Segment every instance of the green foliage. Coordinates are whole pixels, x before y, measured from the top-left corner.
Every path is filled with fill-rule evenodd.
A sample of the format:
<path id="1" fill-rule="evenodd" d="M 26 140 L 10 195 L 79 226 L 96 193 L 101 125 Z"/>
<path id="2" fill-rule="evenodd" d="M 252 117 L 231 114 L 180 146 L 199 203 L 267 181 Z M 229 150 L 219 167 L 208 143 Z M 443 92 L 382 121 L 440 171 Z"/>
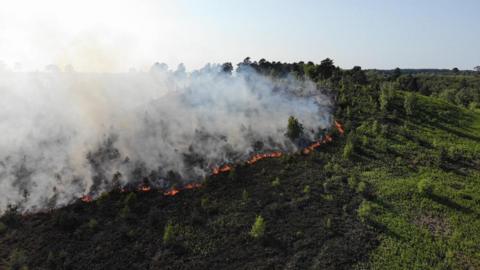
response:
<path id="1" fill-rule="evenodd" d="M 245 203 L 246 202 L 248 201 L 250 196 L 249 195 L 249 194 L 245 188 L 242 193 L 242 199 Z"/>
<path id="2" fill-rule="evenodd" d="M 260 215 L 258 215 L 255 220 L 254 224 L 253 224 L 249 234 L 254 238 L 262 238 L 265 232 L 265 227 L 266 225 L 264 220 L 262 216 Z"/>
<path id="3" fill-rule="evenodd" d="M 354 145 L 352 141 L 350 139 L 345 145 L 343 150 L 343 154 L 342 155 L 344 159 L 350 159 L 354 151 Z"/>
<path id="4" fill-rule="evenodd" d="M 87 224 L 88 228 L 93 231 L 93 230 L 97 229 L 98 225 L 98 221 L 96 219 L 92 218 L 92 220 L 91 218 Z"/>
<path id="5" fill-rule="evenodd" d="M 175 227 L 172 222 L 168 222 L 164 229 L 163 238 L 163 243 L 168 245 L 173 243 L 175 236 Z"/>
<path id="6" fill-rule="evenodd" d="M 310 186 L 309 185 L 305 185 L 307 186 L 304 186 L 303 193 L 305 194 L 309 194 L 311 190 Z"/>
<path id="7" fill-rule="evenodd" d="M 279 177 L 275 177 L 275 178 L 272 182 L 272 184 L 271 182 L 272 187 L 278 187 L 280 184 L 280 179 Z"/>
<path id="8" fill-rule="evenodd" d="M 408 93 L 405 95 L 404 104 L 405 113 L 410 116 L 414 114 L 415 110 L 415 108 L 417 105 L 417 98 L 415 93 Z"/>
<path id="9" fill-rule="evenodd" d="M 124 201 L 125 206 L 127 206 L 132 207 L 135 203 L 137 200 L 137 196 L 134 192 L 130 192 L 126 197 Z"/>
<path id="10" fill-rule="evenodd" d="M 292 140 L 294 140 L 300 137 L 303 133 L 303 128 L 302 124 L 295 118 L 296 117 L 290 116 L 288 120 L 287 131 L 286 136 Z"/>
<path id="11" fill-rule="evenodd" d="M 426 178 L 421 178 L 417 185 L 417 190 L 419 193 L 420 194 L 424 196 L 429 196 L 433 194 L 433 185 L 430 180 Z"/>
<path id="12" fill-rule="evenodd" d="M 381 91 L 379 99 L 380 107 L 381 110 L 384 111 L 388 110 L 389 107 L 395 95 L 394 87 L 393 83 L 387 82 L 382 84 Z"/>
<path id="13" fill-rule="evenodd" d="M 364 200 L 360 205 L 357 211 L 359 217 L 362 222 L 366 222 L 370 220 L 373 216 L 375 211 L 375 207 L 373 203 L 368 201 Z"/>
<path id="14" fill-rule="evenodd" d="M 9 259 L 4 262 L 5 268 L 3 269 L 8 270 L 28 270 L 27 261 L 27 257 L 24 251 L 19 249 L 15 249 L 9 254 L 11 255 L 7 258 Z"/>
<path id="15" fill-rule="evenodd" d="M 0 222 L 0 235 L 1 235 L 7 231 L 8 227 L 2 222 Z"/>

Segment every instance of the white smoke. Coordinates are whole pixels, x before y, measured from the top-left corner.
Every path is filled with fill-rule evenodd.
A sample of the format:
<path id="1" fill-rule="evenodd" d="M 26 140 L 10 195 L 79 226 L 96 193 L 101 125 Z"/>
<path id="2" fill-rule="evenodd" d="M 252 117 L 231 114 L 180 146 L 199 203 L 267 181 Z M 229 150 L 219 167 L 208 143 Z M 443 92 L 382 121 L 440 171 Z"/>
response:
<path id="1" fill-rule="evenodd" d="M 247 70 L 233 75 L 223 73 L 217 64 L 188 74 L 182 65 L 175 71 L 168 70 L 165 66 L 158 65 L 149 72 L 136 72 L 117 74 L 96 74 L 54 71 L 29 73 L 9 72 L 0 72 L 0 213 L 10 204 L 19 204 L 22 210 L 37 210 L 42 208 L 63 205 L 85 193 L 96 193 L 109 188 L 117 181 L 122 185 L 146 176 L 155 186 L 165 184 L 164 180 L 175 175 L 184 181 L 197 180 L 210 173 L 212 168 L 221 164 L 246 160 L 253 152 L 273 150 L 293 151 L 297 146 L 285 137 L 288 116 L 292 115 L 299 119 L 305 129 L 305 140 L 312 140 L 319 129 L 325 128 L 331 125 L 330 102 L 310 81 L 298 81 L 292 78 L 272 79 Z"/>

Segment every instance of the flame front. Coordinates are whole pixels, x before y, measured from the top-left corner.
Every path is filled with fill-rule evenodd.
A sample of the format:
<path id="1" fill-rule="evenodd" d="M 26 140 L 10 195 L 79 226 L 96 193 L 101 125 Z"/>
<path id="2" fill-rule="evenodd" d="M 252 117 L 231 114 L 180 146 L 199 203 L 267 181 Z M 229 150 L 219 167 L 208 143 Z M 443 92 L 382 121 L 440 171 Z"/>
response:
<path id="1" fill-rule="evenodd" d="M 309 154 L 314 150 L 322 145 L 333 141 L 333 137 L 328 133 L 319 140 L 313 143 L 302 150 L 302 154 Z M 246 161 L 247 164 L 251 165 L 263 159 L 270 158 L 277 158 L 281 157 L 284 153 L 277 151 L 269 153 L 256 154 Z M 178 194 L 182 190 L 186 190 L 197 189 L 202 187 L 202 183 L 192 183 L 185 184 L 182 188 L 172 188 L 162 193 L 165 196 L 174 196 Z M 232 170 L 232 165 L 227 164 L 222 166 L 214 168 L 211 175 L 217 175 L 221 173 L 228 172 Z M 142 192 L 148 192 L 152 190 L 150 186 L 146 184 L 141 184 L 137 187 L 137 191 Z M 343 137 L 345 131 L 342 125 L 339 121 L 336 120 L 334 121 L 335 127 Z M 91 195 L 84 195 L 81 199 L 82 202 L 88 203 L 92 201 L 93 199 Z M 124 192 L 128 191 L 124 188 L 121 188 L 120 191 Z"/>

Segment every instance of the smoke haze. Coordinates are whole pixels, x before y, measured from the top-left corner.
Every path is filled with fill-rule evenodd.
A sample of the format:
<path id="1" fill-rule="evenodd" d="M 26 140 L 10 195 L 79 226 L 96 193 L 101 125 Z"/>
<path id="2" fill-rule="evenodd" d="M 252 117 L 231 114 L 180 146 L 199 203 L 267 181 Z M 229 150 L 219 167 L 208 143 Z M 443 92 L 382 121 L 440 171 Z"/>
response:
<path id="1" fill-rule="evenodd" d="M 62 72 L 21 73 L 13 72 L 0 73 L 0 127 L 2 133 L 0 140 L 0 210 L 4 210 L 8 204 L 19 204 L 22 210 L 33 210 L 65 204 L 87 193 L 97 194 L 116 185 L 123 185 L 147 177 L 155 187 L 169 185 L 169 181 L 197 181 L 211 173 L 212 168 L 223 164 L 247 159 L 252 153 L 271 150 L 295 151 L 297 146 L 285 137 L 287 120 L 290 115 L 297 117 L 305 128 L 305 140 L 313 140 L 317 131 L 330 125 L 329 100 L 309 81 L 298 81 L 292 78 L 274 80 L 247 70 L 233 75 L 222 73 L 219 65 L 208 65 L 203 69 L 187 73 L 182 65 L 175 71 L 168 70 L 165 65 L 156 65 L 150 72 L 109 74 Z"/>

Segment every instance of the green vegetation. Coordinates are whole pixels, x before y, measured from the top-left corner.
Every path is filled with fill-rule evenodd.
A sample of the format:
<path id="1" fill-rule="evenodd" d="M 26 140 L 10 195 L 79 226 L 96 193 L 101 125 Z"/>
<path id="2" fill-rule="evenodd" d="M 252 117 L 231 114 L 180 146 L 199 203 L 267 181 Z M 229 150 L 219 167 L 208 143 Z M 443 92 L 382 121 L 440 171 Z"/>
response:
<path id="1" fill-rule="evenodd" d="M 480 269 L 480 109 L 480 75 L 467 71 L 363 70 L 359 67 L 343 71 L 327 59 L 318 64 L 301 62 L 290 64 L 247 59 L 238 65 L 237 72 L 248 66 L 261 73 L 280 80 L 289 76 L 311 79 L 318 85 L 327 89 L 335 103 L 333 110 L 334 118 L 344 124 L 347 135 L 342 136 L 332 130 L 334 140 L 308 155 L 294 154 L 275 159 L 264 159 L 251 166 L 238 165 L 233 172 L 206 177 L 203 189 L 181 191 L 177 196 L 165 197 L 160 192 L 138 193 L 112 192 L 102 197 L 101 203 L 86 204 L 79 202 L 51 212 L 20 217 L 13 207 L 0 220 L 8 229 L 7 233 L 0 233 L 0 268 L 14 261 L 44 269 L 85 269 L 93 264 L 101 269 L 272 269 Z M 293 140 L 301 138 L 301 124 L 292 116 L 288 121 L 287 136 Z M 97 221 L 95 233 L 77 233 L 92 220 Z M 224 65 L 223 72 L 232 73 L 233 65 Z"/>
<path id="2" fill-rule="evenodd" d="M 299 138 L 302 134 L 303 132 L 303 128 L 302 124 L 295 118 L 296 117 L 290 116 L 288 120 L 287 131 L 286 136 L 292 140 Z"/>
<path id="3" fill-rule="evenodd" d="M 254 238 L 262 238 L 265 232 L 265 222 L 262 216 L 258 215 L 255 220 L 254 224 L 253 224 L 249 234 Z"/>

